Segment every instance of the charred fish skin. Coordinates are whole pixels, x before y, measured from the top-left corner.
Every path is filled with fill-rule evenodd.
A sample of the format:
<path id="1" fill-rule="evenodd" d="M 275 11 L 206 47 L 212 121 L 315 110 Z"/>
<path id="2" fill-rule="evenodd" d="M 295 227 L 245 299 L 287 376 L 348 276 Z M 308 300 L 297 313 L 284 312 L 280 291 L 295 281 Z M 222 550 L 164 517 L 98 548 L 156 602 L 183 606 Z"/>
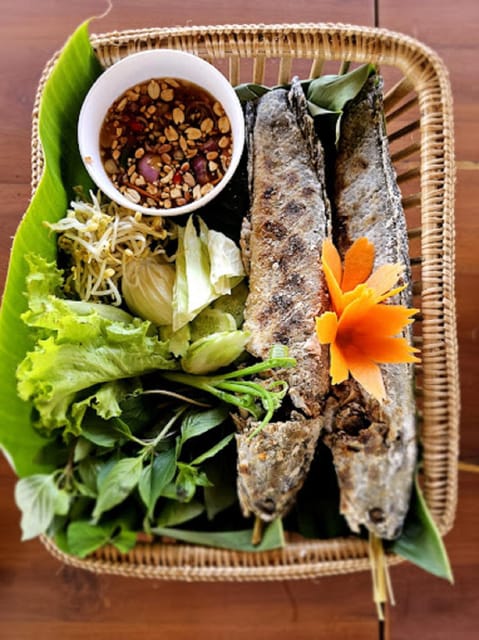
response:
<path id="1" fill-rule="evenodd" d="M 251 438 L 247 437 L 259 424 L 254 422 L 248 424 L 246 431 L 236 435 L 238 455 L 238 494 L 243 513 L 246 517 L 253 513 L 264 521 L 268 522 L 287 513 L 292 508 L 298 491 L 305 479 L 314 456 L 316 445 L 322 426 L 322 420 L 318 418 L 310 420 L 293 420 L 282 422 L 269 423 L 258 434 Z"/>
<path id="2" fill-rule="evenodd" d="M 384 122 L 382 79 L 376 75 L 372 75 L 356 100 L 346 110 L 342 122 L 335 167 L 335 215 L 334 219 L 335 239 L 339 250 L 342 255 L 357 237 L 365 236 L 376 245 L 376 267 L 388 262 L 399 262 L 406 267 L 405 281 L 410 280 L 407 227 L 395 170 L 391 160 L 389 145 Z M 403 293 L 402 302 L 410 303 L 410 288 Z"/>
<path id="3" fill-rule="evenodd" d="M 415 404 L 412 366 L 408 364 L 381 365 L 387 399 L 380 405 L 352 379 L 336 387 L 329 398 L 324 441 L 331 448 L 341 493 L 341 511 L 353 531 L 359 531 L 361 524 L 382 539 L 394 539 L 400 535 L 410 501 L 416 458 Z M 353 240 L 365 235 L 376 247 L 375 269 L 382 264 L 400 262 L 406 269 L 402 277 L 407 288 L 391 301 L 409 306 L 412 298 L 407 229 L 394 167 L 391 161 L 384 123 L 381 79 L 375 74 L 344 114 L 335 167 L 336 179 L 334 203 L 336 243 L 343 257 Z"/>
<path id="4" fill-rule="evenodd" d="M 294 79 L 291 91 L 276 89 L 261 97 L 256 105 L 249 108 L 246 115 L 251 197 L 251 208 L 243 226 L 241 246 L 249 277 L 249 293 L 246 304 L 244 328 L 252 337 L 246 349 L 254 356 L 265 359 L 273 344 L 284 344 L 297 362 L 296 367 L 274 374 L 288 383 L 289 403 L 293 406 L 280 421 L 271 422 L 251 437 L 259 423 L 238 418 L 239 431 L 236 436 L 238 455 L 238 497 L 245 517 L 252 513 L 266 522 L 284 516 L 291 509 L 308 473 L 323 423 L 322 411 L 329 384 L 329 352 L 315 339 L 315 316 L 329 308 L 329 299 L 319 260 L 322 243 L 330 230 L 331 220 L 329 202 L 325 194 L 324 163 L 322 148 L 316 136 L 303 91 L 298 81 Z"/>
<path id="5" fill-rule="evenodd" d="M 324 162 L 321 149 L 314 132 L 301 86 L 295 83 L 290 93 L 282 89 L 270 91 L 258 101 L 249 151 L 252 193 L 250 212 L 245 224 L 241 248 L 249 260 L 249 295 L 246 303 L 244 328 L 252 335 L 247 349 L 255 357 L 266 358 L 273 343 L 288 346 L 289 354 L 297 360 L 297 366 L 281 375 L 289 384 L 289 394 L 294 406 L 308 416 L 315 417 L 321 413 L 324 396 L 329 386 L 328 371 L 328 351 L 315 340 L 314 317 L 329 305 L 327 289 L 319 262 L 321 246 L 330 228 L 330 209 L 324 186 Z M 303 130 L 307 131 L 308 137 L 304 137 Z"/>

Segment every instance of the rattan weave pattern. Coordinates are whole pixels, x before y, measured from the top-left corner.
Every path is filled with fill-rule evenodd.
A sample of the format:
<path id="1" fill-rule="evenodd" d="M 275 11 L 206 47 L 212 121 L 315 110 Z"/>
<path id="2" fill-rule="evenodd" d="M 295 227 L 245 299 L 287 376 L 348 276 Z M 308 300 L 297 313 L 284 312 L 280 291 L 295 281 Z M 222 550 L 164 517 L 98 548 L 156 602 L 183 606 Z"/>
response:
<path id="1" fill-rule="evenodd" d="M 311 77 L 316 77 L 334 63 L 338 69 L 348 64 L 371 62 L 379 65 L 385 76 L 393 79 L 385 97 L 388 133 L 408 221 L 417 306 L 421 307 L 421 321 L 416 323 L 422 354 L 422 366 L 417 369 L 418 421 L 423 448 L 423 488 L 428 505 L 442 535 L 452 528 L 456 509 L 459 406 L 459 388 L 454 285 L 454 148 L 452 100 L 447 70 L 434 52 L 412 38 L 382 29 L 335 24 L 294 24 L 288 25 L 231 25 L 164 28 L 114 32 L 91 36 L 92 45 L 102 65 L 109 66 L 121 58 L 136 51 L 153 48 L 175 48 L 193 52 L 218 66 L 234 85 L 244 82 L 288 83 L 300 63 Z M 369 568 L 367 542 L 353 538 L 288 543 L 281 551 L 247 553 L 177 544 L 139 543 L 133 551 L 123 556 L 110 546 L 83 560 L 66 555 L 44 536 L 43 541 L 49 552 L 65 563 L 99 573 L 172 580 L 272 580 L 307 578 L 365 570 Z M 32 192 L 38 184 L 43 168 L 43 158 L 38 135 L 38 112 L 43 88 L 59 54 L 46 65 L 39 84 L 33 116 L 32 149 Z M 397 556 L 389 555 L 389 564 L 401 562 Z"/>

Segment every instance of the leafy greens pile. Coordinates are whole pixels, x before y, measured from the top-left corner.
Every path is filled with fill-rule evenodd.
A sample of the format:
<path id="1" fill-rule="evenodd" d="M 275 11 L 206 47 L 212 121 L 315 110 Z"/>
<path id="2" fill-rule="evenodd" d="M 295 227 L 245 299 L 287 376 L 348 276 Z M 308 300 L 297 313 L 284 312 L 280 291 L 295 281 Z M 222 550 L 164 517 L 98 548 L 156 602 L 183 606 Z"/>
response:
<path id="1" fill-rule="evenodd" d="M 55 223 L 64 216 L 76 185 L 91 186 L 75 144 L 75 128 L 83 98 L 101 70 L 89 43 L 88 24 L 83 24 L 66 44 L 43 92 L 39 125 L 46 168 L 29 208 L 15 236 L 0 319 L 0 361 L 2 385 L 0 389 L 0 442 L 20 477 L 15 496 L 22 513 L 24 539 L 46 531 L 64 551 L 83 557 L 108 542 L 123 552 L 135 546 L 139 532 L 172 537 L 192 543 L 247 550 L 269 549 L 284 545 L 282 522 L 276 521 L 268 525 L 258 546 L 251 545 L 251 531 L 246 529 L 236 501 L 234 428 L 228 414 L 232 396 L 245 409 L 270 414 L 281 395 L 268 405 L 254 381 L 241 379 L 241 368 L 229 374 L 232 379 L 214 375 L 190 376 L 178 371 L 178 361 L 166 346 L 172 335 L 153 331 L 150 323 L 111 306 L 67 300 L 59 294 L 63 283 L 56 265 L 56 241 L 43 222 Z M 308 479 L 285 526 L 308 537 L 332 537 L 349 534 L 339 513 L 337 486 L 328 453 L 320 446 L 311 472 L 329 492 L 319 498 L 313 482 Z M 444 548 L 417 484 L 402 537 L 391 545 L 393 550 L 435 574 L 451 578 Z M 328 144 L 336 142 L 343 105 L 360 91 L 372 68 L 366 65 L 342 76 L 328 76 L 303 83 L 313 116 L 330 120 Z M 243 162 L 235 181 L 203 215 L 210 224 L 235 239 L 245 206 L 245 174 Z M 237 90 L 241 100 L 253 99 L 270 89 L 256 85 L 241 85 Z M 285 353 L 278 354 L 260 367 L 286 366 Z M 190 388 L 193 376 L 197 382 L 193 396 Z M 238 390 L 249 389 L 245 397 Z"/>

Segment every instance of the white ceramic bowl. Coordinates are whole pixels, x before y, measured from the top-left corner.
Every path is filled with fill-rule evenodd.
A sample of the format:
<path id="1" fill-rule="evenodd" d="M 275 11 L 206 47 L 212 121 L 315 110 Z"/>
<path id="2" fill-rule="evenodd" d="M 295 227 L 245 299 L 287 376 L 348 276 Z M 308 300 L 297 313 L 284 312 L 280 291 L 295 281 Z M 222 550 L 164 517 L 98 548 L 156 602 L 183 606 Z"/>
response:
<path id="1" fill-rule="evenodd" d="M 227 184 L 233 175 L 241 158 L 245 136 L 244 119 L 241 105 L 232 86 L 219 70 L 199 57 L 185 52 L 166 49 L 156 49 L 132 54 L 109 67 L 96 81 L 90 89 L 82 105 L 78 125 L 78 138 L 80 154 L 88 172 L 98 188 L 110 198 L 123 206 L 146 214 L 168 216 L 185 214 L 203 206 L 217 196 Z M 170 209 L 146 207 L 134 203 L 119 192 L 104 169 L 101 158 L 99 141 L 101 126 L 108 110 L 116 100 L 129 88 L 150 79 L 163 77 L 177 78 L 192 82 L 209 92 L 222 106 L 230 121 L 233 145 L 233 149 L 230 164 L 223 177 L 213 189 L 198 199 Z"/>

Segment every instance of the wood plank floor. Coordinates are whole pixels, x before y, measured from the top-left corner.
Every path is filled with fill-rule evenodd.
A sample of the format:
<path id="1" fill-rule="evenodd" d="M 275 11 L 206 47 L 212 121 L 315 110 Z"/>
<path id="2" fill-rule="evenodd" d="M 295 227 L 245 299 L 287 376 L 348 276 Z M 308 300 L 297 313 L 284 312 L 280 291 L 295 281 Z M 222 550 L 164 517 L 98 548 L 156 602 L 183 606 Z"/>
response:
<path id="1" fill-rule="evenodd" d="M 13 500 L 14 476 L 3 457 L 0 461 L 0 638 L 7 640 L 74 640 L 87 637 L 97 640 L 136 638 L 183 640 L 194 637 L 198 640 L 301 640 L 321 638 L 362 640 L 378 638 L 377 618 L 371 599 L 371 585 L 368 573 L 309 581 L 239 584 L 190 584 L 154 582 L 94 575 L 62 566 L 45 552 L 39 541 L 20 543 L 19 516 Z M 457 242 L 457 298 L 462 394 L 461 459 L 479 464 L 479 405 L 477 397 L 479 350 L 479 268 L 477 204 L 479 200 L 479 102 L 478 43 L 479 5 L 476 0 L 434 1 L 400 0 L 323 0 L 320 4 L 307 0 L 241 0 L 222 2 L 184 0 L 180 3 L 118 0 L 109 15 L 91 26 L 95 33 L 144 27 L 195 24 L 311 22 L 342 22 L 372 26 L 377 18 L 378 25 L 416 37 L 438 51 L 449 69 L 454 95 L 457 168 L 456 232 Z M 82 21 L 105 10 L 106 0 L 18 0 L 4 3 L 0 31 L 0 287 L 5 279 L 11 239 L 30 198 L 30 121 L 36 87 L 45 63 Z M 478 508 L 479 474 L 460 472 L 458 521 L 446 540 L 455 576 L 454 587 L 405 563 L 391 570 L 397 606 L 390 609 L 385 637 L 395 640 L 418 638 L 425 640 L 473 640 L 479 636 L 479 512 Z"/>

